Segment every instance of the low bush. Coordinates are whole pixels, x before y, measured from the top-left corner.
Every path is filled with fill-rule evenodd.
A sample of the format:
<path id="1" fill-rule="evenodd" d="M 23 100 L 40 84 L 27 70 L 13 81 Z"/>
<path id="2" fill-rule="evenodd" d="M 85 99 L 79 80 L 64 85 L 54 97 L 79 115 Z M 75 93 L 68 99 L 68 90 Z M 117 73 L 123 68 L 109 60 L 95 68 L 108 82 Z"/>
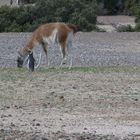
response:
<path id="1" fill-rule="evenodd" d="M 95 29 L 96 19 L 96 13 L 97 9 L 96 0 L 89 1 L 83 0 L 38 0 L 34 5 L 24 6 L 17 7 L 13 8 L 6 6 L 1 7 L 0 10 L 0 32 L 25 32 L 32 31 L 38 26 L 45 23 L 52 22 L 63 22 L 76 24 L 80 26 L 82 31 L 90 31 Z"/>
<path id="2" fill-rule="evenodd" d="M 131 25 L 122 25 L 116 28 L 117 32 L 134 32 L 135 31 L 135 27 L 134 29 Z"/>

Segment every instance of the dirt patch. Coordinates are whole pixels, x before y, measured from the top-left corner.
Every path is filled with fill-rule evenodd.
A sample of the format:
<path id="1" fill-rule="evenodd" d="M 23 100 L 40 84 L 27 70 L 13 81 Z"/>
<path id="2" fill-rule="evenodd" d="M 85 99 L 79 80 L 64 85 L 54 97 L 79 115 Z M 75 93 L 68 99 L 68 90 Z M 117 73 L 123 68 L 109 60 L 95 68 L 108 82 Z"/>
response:
<path id="1" fill-rule="evenodd" d="M 133 29 L 136 25 L 135 21 L 135 17 L 131 16 L 117 15 L 119 16 L 98 16 L 97 19 L 97 26 L 98 28 L 104 30 L 102 31 L 111 32 L 117 32 L 117 28 L 120 27 L 128 26 L 129 24 Z"/>
<path id="2" fill-rule="evenodd" d="M 136 71 L 128 72 L 130 68 L 126 68 L 125 71 L 121 71 L 116 72 L 116 68 L 110 71 L 107 67 L 103 70 L 98 69 L 86 71 L 74 70 L 70 71 L 64 70 L 54 70 L 45 72 L 43 71 L 38 71 L 34 73 L 28 73 L 27 71 L 1 70 L 0 75 L 0 121 L 0 136 L 2 139 L 6 139 L 10 138 L 38 140 L 39 139 L 57 139 L 84 140 L 88 139 L 91 140 L 100 139 L 111 140 L 130 139 L 134 138 L 139 139 L 140 129 L 140 73 Z"/>
<path id="3" fill-rule="evenodd" d="M 97 18 L 97 22 L 100 23 L 107 24 L 105 25 L 112 24 L 118 24 L 122 23 L 123 24 L 127 24 L 125 23 L 132 25 L 130 24 L 135 24 L 135 17 L 129 16 L 124 16 L 120 15 L 118 16 L 98 16 Z"/>

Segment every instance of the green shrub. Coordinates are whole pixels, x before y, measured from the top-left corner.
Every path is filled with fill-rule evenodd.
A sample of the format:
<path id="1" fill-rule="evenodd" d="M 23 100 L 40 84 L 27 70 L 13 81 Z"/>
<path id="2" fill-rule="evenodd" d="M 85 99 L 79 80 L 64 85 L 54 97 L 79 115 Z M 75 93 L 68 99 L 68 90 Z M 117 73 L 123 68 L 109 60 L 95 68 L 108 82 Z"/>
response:
<path id="1" fill-rule="evenodd" d="M 11 25 L 11 18 L 10 13 L 11 15 L 11 10 L 8 6 L 4 6 L 0 8 L 0 32 L 5 31 L 5 29 Z"/>
<path id="2" fill-rule="evenodd" d="M 136 24 L 135 31 L 140 32 L 140 22 Z"/>
<path id="3" fill-rule="evenodd" d="M 119 32 L 134 32 L 136 30 L 130 25 L 122 25 L 116 28 L 118 29 L 115 29 Z"/>
<path id="4" fill-rule="evenodd" d="M 136 21 L 135 19 L 136 24 L 135 31 L 140 31 L 140 0 L 139 3 L 135 5 L 135 9 L 134 9 L 136 17 Z"/>
<path id="5" fill-rule="evenodd" d="M 96 11 L 97 9 L 96 0 L 89 1 L 83 0 L 38 0 L 40 1 L 36 1 L 35 5 L 17 7 L 13 8 L 6 6 L 0 8 L 0 32 L 13 32 L 18 31 L 16 32 L 32 31 L 38 26 L 45 23 L 52 22 L 63 22 L 76 24 L 80 26 L 82 31 L 90 31 L 95 29 L 96 19 Z"/>

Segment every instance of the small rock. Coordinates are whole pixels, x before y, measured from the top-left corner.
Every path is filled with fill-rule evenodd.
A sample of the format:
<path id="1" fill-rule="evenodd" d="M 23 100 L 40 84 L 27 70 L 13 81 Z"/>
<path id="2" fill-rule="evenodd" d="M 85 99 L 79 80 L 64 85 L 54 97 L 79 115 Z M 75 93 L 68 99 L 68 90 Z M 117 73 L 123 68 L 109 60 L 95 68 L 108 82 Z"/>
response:
<path id="1" fill-rule="evenodd" d="M 52 91 L 51 94 L 54 94 L 56 92 Z"/>
<path id="2" fill-rule="evenodd" d="M 36 126 L 40 126 L 40 123 L 36 123 Z"/>
<path id="3" fill-rule="evenodd" d="M 9 107 L 11 106 L 6 106 L 7 109 L 11 108 Z"/>
<path id="4" fill-rule="evenodd" d="M 84 128 L 84 130 L 87 130 L 87 128 Z"/>
<path id="5" fill-rule="evenodd" d="M 73 86 L 73 89 L 77 89 L 77 87 L 75 86 Z"/>
<path id="6" fill-rule="evenodd" d="M 64 100 L 64 96 L 59 96 L 61 97 L 59 98 Z"/>
<path id="7" fill-rule="evenodd" d="M 45 108 L 47 108 L 47 104 L 45 103 L 44 102 L 42 106 Z"/>
<path id="8" fill-rule="evenodd" d="M 15 124 L 11 123 L 11 126 L 14 127 L 15 127 Z"/>
<path id="9" fill-rule="evenodd" d="M 8 117 L 12 117 L 11 113 L 10 115 L 9 113 Z"/>
<path id="10" fill-rule="evenodd" d="M 134 101 L 138 101 L 138 99 L 134 99 Z"/>
<path id="11" fill-rule="evenodd" d="M 42 140 L 50 140 L 48 138 L 44 138 L 43 136 Z"/>

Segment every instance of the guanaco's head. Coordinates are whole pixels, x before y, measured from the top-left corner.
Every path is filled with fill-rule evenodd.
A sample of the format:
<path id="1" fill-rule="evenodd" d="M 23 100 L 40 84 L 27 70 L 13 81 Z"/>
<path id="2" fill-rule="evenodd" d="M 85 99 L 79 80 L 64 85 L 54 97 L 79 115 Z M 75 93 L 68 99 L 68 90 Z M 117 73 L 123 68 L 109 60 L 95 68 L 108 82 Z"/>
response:
<path id="1" fill-rule="evenodd" d="M 18 68 L 22 68 L 24 60 L 24 56 L 19 52 L 18 53 L 17 62 L 17 66 Z"/>
<path id="2" fill-rule="evenodd" d="M 17 58 L 17 67 L 20 68 L 23 66 L 23 61 L 24 63 L 23 57 L 19 56 Z"/>
<path id="3" fill-rule="evenodd" d="M 67 26 L 71 29 L 73 30 L 74 34 L 79 31 L 80 31 L 80 26 L 79 25 L 69 24 L 68 22 Z"/>
<path id="4" fill-rule="evenodd" d="M 26 53 L 20 50 L 18 53 L 17 60 L 17 66 L 18 68 L 22 68 L 25 61 L 27 57 L 30 52 L 26 52 Z"/>

